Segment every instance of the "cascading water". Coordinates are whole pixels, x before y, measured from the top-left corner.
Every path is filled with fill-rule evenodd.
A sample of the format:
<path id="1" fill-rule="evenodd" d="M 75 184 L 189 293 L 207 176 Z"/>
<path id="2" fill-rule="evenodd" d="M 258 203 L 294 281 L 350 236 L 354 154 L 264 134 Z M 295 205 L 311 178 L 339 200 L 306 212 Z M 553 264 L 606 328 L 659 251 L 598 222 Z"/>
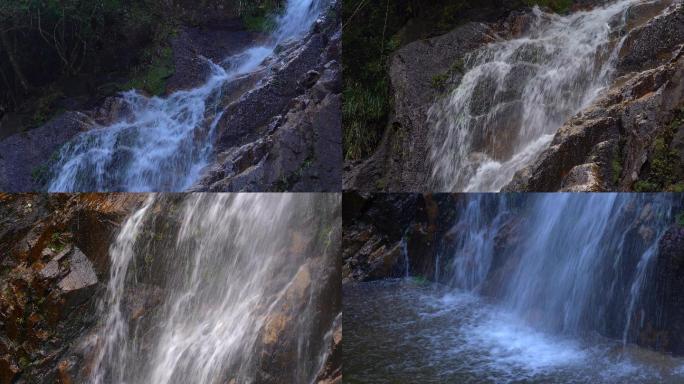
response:
<path id="1" fill-rule="evenodd" d="M 128 219 L 111 249 L 112 266 L 106 295 L 100 306 L 102 322 L 93 347 L 97 351 L 89 380 L 93 383 L 252 383 L 267 364 L 281 364 L 264 345 L 278 341 L 291 360 L 292 366 L 280 365 L 273 368 L 283 382 L 312 383 L 326 355 L 327 333 L 337 314 L 331 306 L 336 301 L 327 287 L 338 279 L 336 239 L 339 234 L 339 202 L 334 195 L 297 194 L 226 194 L 216 195 L 194 194 L 183 198 L 163 196 L 149 199 L 143 207 Z M 137 300 L 144 301 L 144 313 L 133 313 Z M 292 337 L 279 339 L 281 333 Z"/>
<path id="2" fill-rule="evenodd" d="M 545 13 L 535 7 L 533 13 L 534 20 L 523 37 L 491 44 L 468 55 L 464 60 L 464 75 L 459 85 L 445 98 L 436 102 L 429 111 L 431 181 L 434 190 L 475 192 L 500 191 L 513 177 L 514 173 L 532 161 L 547 147 L 558 128 L 570 117 L 590 104 L 609 84 L 614 74 L 618 53 L 625 38 L 626 16 L 630 7 L 648 2 L 643 0 L 618 0 L 605 6 L 564 16 Z"/>
<path id="3" fill-rule="evenodd" d="M 536 197 L 523 234 L 524 240 L 512 251 L 520 255 L 520 262 L 505 290 L 504 304 L 522 317 L 529 318 L 545 329 L 571 335 L 579 335 L 594 331 L 610 336 L 612 328 L 628 328 L 631 315 L 638 301 L 660 238 L 671 221 L 671 202 L 668 196 L 639 196 L 615 194 L 604 194 L 581 196 L 562 194 Z"/>
<path id="4" fill-rule="evenodd" d="M 497 208 L 494 217 L 489 216 L 485 207 L 493 196 L 481 195 L 475 195 L 469 201 L 465 209 L 452 230 L 454 234 L 453 244 L 448 245 L 451 250 L 450 265 L 440 268 L 446 271 L 447 275 L 443 277 L 438 274 L 438 279 L 447 280 L 451 286 L 470 291 L 476 291 L 486 279 L 494 254 L 494 238 L 508 212 L 505 201 L 501 201 L 501 206 Z"/>
<path id="5" fill-rule="evenodd" d="M 684 360 L 637 346 L 660 331 L 656 322 L 664 309 L 658 307 L 656 271 L 663 237 L 674 224 L 674 213 L 680 209 L 681 198 L 670 194 L 471 194 L 458 201 L 453 227 L 442 236 L 438 247 L 436 284 L 427 284 L 405 279 L 347 286 L 345 292 L 345 375 L 352 381 L 362 378 L 379 383 L 414 381 L 429 383 L 458 382 L 489 383 L 680 383 L 684 378 Z M 392 365 L 390 370 L 378 370 L 383 364 Z M 374 354 L 355 355 L 371 348 Z"/>
<path id="6" fill-rule="evenodd" d="M 57 162 L 52 167 L 52 177 L 48 185 L 50 192 L 83 191 L 127 191 L 131 192 L 162 191 L 182 191 L 188 189 L 198 178 L 203 168 L 208 164 L 213 149 L 214 129 L 224 114 L 219 106 L 223 87 L 228 83 L 257 69 L 273 53 L 278 45 L 292 39 L 298 39 L 309 30 L 329 1 L 325 0 L 289 0 L 282 15 L 277 18 L 277 26 L 269 42 L 262 46 L 253 47 L 240 54 L 227 58 L 221 66 L 206 60 L 211 70 L 209 78 L 201 87 L 186 91 L 178 91 L 165 98 L 145 96 L 133 90 L 122 94 L 127 116 L 109 126 L 102 126 L 81 134 L 62 148 Z"/>

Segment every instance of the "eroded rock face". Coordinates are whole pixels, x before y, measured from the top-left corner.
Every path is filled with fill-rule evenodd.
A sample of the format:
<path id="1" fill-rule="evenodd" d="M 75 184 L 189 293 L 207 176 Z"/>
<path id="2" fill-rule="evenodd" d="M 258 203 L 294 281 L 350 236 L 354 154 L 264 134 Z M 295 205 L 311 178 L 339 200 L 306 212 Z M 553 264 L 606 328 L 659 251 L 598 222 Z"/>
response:
<path id="1" fill-rule="evenodd" d="M 274 61 L 279 64 L 267 74 L 257 74 L 262 77 L 256 87 L 228 104 L 217 127 L 216 159 L 192 189 L 199 191 L 339 191 L 341 187 L 342 140 L 341 131 L 341 99 L 342 85 L 340 60 L 341 42 L 341 28 L 338 1 L 317 24 L 312 33 L 299 44 L 284 46 Z"/>
<path id="2" fill-rule="evenodd" d="M 518 172 L 505 191 L 629 191 L 635 189 L 635 183 L 641 180 L 648 180 L 652 162 L 664 150 L 677 150 L 677 141 L 666 137 L 681 135 L 682 125 L 675 122 L 684 107 L 684 57 L 682 49 L 684 42 L 684 5 L 672 5 L 667 13 L 633 30 L 626 39 L 618 66 L 622 75 L 609 90 L 589 107 L 574 117 L 558 130 L 549 148 L 542 153 L 535 162 Z M 683 175 L 673 174 L 669 183 L 681 179 Z M 665 140 L 664 149 L 656 145 L 658 139 Z M 668 185 L 658 185 L 657 189 L 666 189 Z"/>
<path id="3" fill-rule="evenodd" d="M 61 357 L 83 330 L 94 323 L 95 305 L 108 264 L 101 254 L 130 210 L 140 202 L 141 197 L 136 195 L 85 195 L 7 195 L 0 197 L 0 249 L 8 251 L 2 253 L 0 273 L 0 326 L 2 330 L 0 340 L 0 382 L 14 383 L 41 382 L 54 382 L 64 369 L 59 363 Z M 83 231 L 81 225 L 87 224 L 90 231 Z M 92 242 L 105 241 L 104 246 Z"/>

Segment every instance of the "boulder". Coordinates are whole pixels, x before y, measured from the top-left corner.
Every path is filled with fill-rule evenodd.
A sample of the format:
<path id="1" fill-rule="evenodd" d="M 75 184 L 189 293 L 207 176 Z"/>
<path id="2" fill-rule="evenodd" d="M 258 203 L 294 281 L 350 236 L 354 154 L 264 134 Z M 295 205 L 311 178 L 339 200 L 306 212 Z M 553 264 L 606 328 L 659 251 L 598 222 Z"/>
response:
<path id="1" fill-rule="evenodd" d="M 76 306 L 81 304 L 93 296 L 93 290 L 97 284 L 98 280 L 94 270 L 93 265 L 83 252 L 75 247 L 72 253 L 67 259 L 69 273 L 63 279 L 59 281 L 57 285 L 62 291 L 66 299 L 69 306 Z"/>

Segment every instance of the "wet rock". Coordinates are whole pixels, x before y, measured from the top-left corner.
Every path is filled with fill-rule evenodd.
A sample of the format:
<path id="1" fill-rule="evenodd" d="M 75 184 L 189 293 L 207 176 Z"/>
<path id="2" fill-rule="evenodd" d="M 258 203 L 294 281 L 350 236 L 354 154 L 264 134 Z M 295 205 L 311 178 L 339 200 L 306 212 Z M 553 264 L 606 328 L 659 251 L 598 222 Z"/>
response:
<path id="1" fill-rule="evenodd" d="M 15 382 L 14 380 L 21 371 L 17 364 L 10 358 L 12 357 L 5 355 L 7 356 L 0 356 L 0 384 L 11 384 Z"/>
<path id="2" fill-rule="evenodd" d="M 511 216 L 504 221 L 494 238 L 494 249 L 493 256 L 487 276 L 481 288 L 481 294 L 491 297 L 501 297 L 505 294 L 504 290 L 519 266 L 520 258 L 520 254 L 516 251 L 518 246 L 525 240 L 522 235 L 526 224 L 524 220 L 519 217 Z"/>
<path id="3" fill-rule="evenodd" d="M 321 360 L 321 352 L 326 352 L 330 346 L 330 334 L 341 311 L 341 288 L 339 280 L 339 263 L 337 258 L 315 257 L 302 266 L 294 277 L 280 301 L 267 316 L 261 329 L 255 350 L 258 361 L 258 369 L 256 382 L 266 384 L 282 384 L 300 381 L 301 374 L 298 370 L 314 362 L 312 380 L 319 375 L 320 364 L 326 366 L 325 361 L 330 362 L 332 372 L 342 368 L 332 359 Z M 297 337 L 303 337 L 308 341 L 307 346 L 301 348 Z M 342 228 L 334 232 L 339 236 Z M 307 315 L 312 317 L 307 321 Z M 309 372 L 311 368 L 304 368 Z"/>
<path id="4" fill-rule="evenodd" d="M 622 72 L 636 71 L 654 67 L 666 63 L 676 56 L 684 40 L 684 8 L 680 5 L 672 5 L 680 9 L 668 13 L 637 28 L 629 34 L 621 49 L 618 70 Z M 628 23 L 637 24 L 642 20 L 649 20 L 662 12 L 662 4 L 668 1 L 663 1 L 638 5 L 630 9 L 628 17 Z"/>
<path id="5" fill-rule="evenodd" d="M 387 278 L 392 276 L 394 271 L 401 268 L 400 262 L 402 253 L 401 244 L 395 244 L 392 248 L 388 248 L 384 245 L 372 252 L 369 257 L 369 271 L 367 279 L 372 280 Z"/>
<path id="6" fill-rule="evenodd" d="M 262 79 L 249 91 L 226 105 L 223 115 L 217 126 L 218 136 L 216 148 L 219 154 L 214 164 L 207 168 L 192 190 L 197 191 L 340 191 L 342 154 L 341 107 L 341 67 L 339 63 L 340 27 L 337 7 L 323 19 L 321 26 L 300 42 L 283 46 L 278 51 L 279 57 L 273 61 L 274 68 L 267 73 L 261 73 Z"/>
<path id="7" fill-rule="evenodd" d="M 69 272 L 57 285 L 64 293 L 68 301 L 69 305 L 78 305 L 92 296 L 94 287 L 98 282 L 93 266 L 89 259 L 76 247 L 71 256 L 68 258 Z"/>
<path id="8" fill-rule="evenodd" d="M 75 362 L 71 360 L 62 360 L 58 365 L 58 384 L 72 384 L 75 382 L 73 378 L 73 371 L 75 367 Z"/>
<path id="9" fill-rule="evenodd" d="M 482 23 L 468 23 L 443 36 L 414 42 L 398 50 L 391 58 L 389 73 L 391 81 L 393 98 L 392 103 L 394 113 L 384 134 L 378 149 L 369 159 L 360 164 L 348 165 L 344 177 L 344 189 L 369 191 L 376 190 L 403 192 L 417 192 L 424 191 L 429 171 L 427 167 L 427 139 L 428 135 L 427 112 L 432 103 L 441 92 L 433 86 L 433 78 L 452 72 L 450 83 L 459 84 L 461 73 L 452 70 L 463 58 L 468 53 L 496 39 L 494 29 Z"/>
<path id="10" fill-rule="evenodd" d="M 314 70 L 309 70 L 303 77 L 299 82 L 300 85 L 307 89 L 313 87 L 321 76 L 319 72 Z"/>
<path id="11" fill-rule="evenodd" d="M 79 133 L 93 128 L 93 123 L 86 115 L 76 112 L 68 112 L 52 120 L 43 126 L 24 133 L 16 134 L 0 141 L 0 190 L 7 192 L 23 192 L 38 191 L 43 189 L 48 170 L 46 163 L 60 148 L 64 143 Z"/>
<path id="12" fill-rule="evenodd" d="M 129 105 L 122 96 L 116 96 L 114 97 L 109 97 L 104 100 L 101 105 L 97 107 L 92 111 L 88 113 L 94 121 L 96 123 L 103 126 L 109 125 L 121 120 L 125 119 L 131 115 L 132 111 Z"/>
<path id="13" fill-rule="evenodd" d="M 646 176 L 649 164 L 654 155 L 654 142 L 671 124 L 678 110 L 684 107 L 684 57 L 678 45 L 684 44 L 684 31 L 681 20 L 684 6 L 679 4 L 674 6 L 664 15 L 631 32 L 627 39 L 630 52 L 621 59 L 620 70 L 626 73 L 614 85 L 589 107 L 565 124 L 556 134 L 550 147 L 546 150 L 530 165 L 517 172 L 513 180 L 503 191 L 605 191 L 614 190 L 631 191 L 635 183 Z M 679 134 L 680 126 L 674 133 L 675 138 Z M 664 58 L 660 51 L 667 53 Z M 651 41 L 652 37 L 660 42 Z"/>
<path id="14" fill-rule="evenodd" d="M 240 18 L 233 18 L 218 24 L 211 24 L 199 26 L 184 26 L 180 28 L 177 36 L 171 39 L 171 45 L 173 52 L 174 74 L 168 79 L 166 93 L 169 94 L 176 91 L 191 89 L 202 85 L 211 74 L 211 69 L 206 60 L 208 59 L 218 64 L 227 58 L 240 53 L 263 38 L 260 34 L 246 30 Z"/>
<path id="15" fill-rule="evenodd" d="M 652 280 L 654 283 L 652 299 L 653 303 L 644 320 L 646 325 L 639 337 L 640 344 L 646 346 L 678 355 L 684 355 L 684 228 L 678 225 L 673 225 L 660 240 L 659 249 Z"/>
<path id="16" fill-rule="evenodd" d="M 342 339 L 343 335 L 342 330 L 342 317 L 340 312 L 333 324 L 330 337 L 330 346 L 327 359 L 316 379 L 317 384 L 340 384 L 342 381 Z"/>
<path id="17" fill-rule="evenodd" d="M 583 164 L 573 167 L 566 176 L 563 181 L 562 192 L 577 192 L 600 191 L 605 189 L 601 182 L 600 166 L 594 162 L 589 164 Z"/>

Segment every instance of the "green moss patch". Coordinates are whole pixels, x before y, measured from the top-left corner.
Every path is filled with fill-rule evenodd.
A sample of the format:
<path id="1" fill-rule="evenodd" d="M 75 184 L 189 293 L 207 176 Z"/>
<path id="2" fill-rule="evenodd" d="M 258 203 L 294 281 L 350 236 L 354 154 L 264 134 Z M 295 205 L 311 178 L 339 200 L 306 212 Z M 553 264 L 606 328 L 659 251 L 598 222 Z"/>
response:
<path id="1" fill-rule="evenodd" d="M 672 142 L 676 133 L 684 124 L 684 110 L 680 110 L 672 121 L 655 139 L 652 146 L 651 156 L 649 160 L 648 167 L 645 177 L 634 184 L 634 190 L 638 192 L 652 192 L 675 191 L 684 189 L 684 181 L 680 180 L 680 173 L 681 165 L 678 151 L 672 148 Z"/>

